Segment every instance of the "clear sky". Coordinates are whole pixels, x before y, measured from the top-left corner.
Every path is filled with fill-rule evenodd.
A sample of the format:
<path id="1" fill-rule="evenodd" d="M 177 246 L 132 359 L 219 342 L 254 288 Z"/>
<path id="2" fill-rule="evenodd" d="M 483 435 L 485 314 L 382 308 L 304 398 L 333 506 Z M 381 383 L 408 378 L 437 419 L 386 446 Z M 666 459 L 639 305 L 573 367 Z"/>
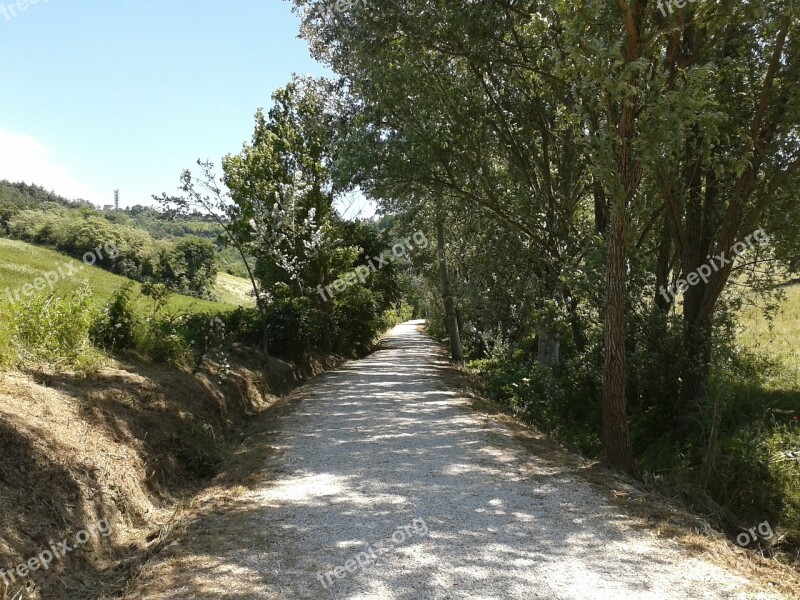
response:
<path id="1" fill-rule="evenodd" d="M 41 0 L 20 11 L 15 0 L 0 1 L 0 179 L 36 183 L 70 198 L 82 197 L 98 204 L 112 204 L 114 188 L 120 188 L 122 205 L 149 204 L 151 195 L 176 191 L 180 170 L 193 166 L 197 158 L 208 158 L 218 164 L 224 154 L 238 152 L 252 134 L 256 108 L 271 106 L 271 93 L 288 82 L 293 74 L 328 75 L 329 71 L 310 57 L 306 43 L 298 39 L 299 17 L 291 12 L 292 3 L 281 0 Z"/>

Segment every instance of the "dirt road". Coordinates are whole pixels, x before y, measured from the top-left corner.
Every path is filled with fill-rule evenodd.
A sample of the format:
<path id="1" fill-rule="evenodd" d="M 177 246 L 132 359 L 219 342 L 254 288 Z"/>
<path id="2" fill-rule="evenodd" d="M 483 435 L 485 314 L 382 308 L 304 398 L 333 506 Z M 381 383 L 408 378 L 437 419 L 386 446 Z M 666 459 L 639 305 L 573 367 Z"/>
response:
<path id="1" fill-rule="evenodd" d="M 391 332 L 380 351 L 361 361 L 351 361 L 306 386 L 268 439 L 276 450 L 264 468 L 264 479 L 197 523 L 186 541 L 171 547 L 146 569 L 129 598 L 172 598 L 289 599 L 302 598 L 383 599 L 541 599 L 555 600 L 776 598 L 750 586 L 745 579 L 694 556 L 674 542 L 659 538 L 643 523 L 612 506 L 581 477 L 577 466 L 530 453 L 501 422 L 474 413 L 466 399 L 447 385 L 441 352 L 418 331 L 417 323 L 405 323 Z"/>

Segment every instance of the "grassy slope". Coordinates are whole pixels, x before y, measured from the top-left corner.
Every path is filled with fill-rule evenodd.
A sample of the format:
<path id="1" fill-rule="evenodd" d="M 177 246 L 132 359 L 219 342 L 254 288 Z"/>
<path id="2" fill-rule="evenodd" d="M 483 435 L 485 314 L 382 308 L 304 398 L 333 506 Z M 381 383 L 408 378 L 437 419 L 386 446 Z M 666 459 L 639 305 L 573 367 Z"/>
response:
<path id="1" fill-rule="evenodd" d="M 0 311 L 10 303 L 5 289 L 13 291 L 26 284 L 32 284 L 34 280 L 49 271 L 56 271 L 59 265 L 69 263 L 72 259 L 63 254 L 19 241 L 0 239 Z M 56 284 L 56 293 L 60 295 L 66 294 L 76 289 L 87 281 L 92 289 L 98 304 L 103 304 L 112 296 L 113 292 L 130 280 L 96 267 L 85 266 L 75 275 Z M 234 293 L 237 278 L 225 274 L 228 284 L 220 297 L 221 302 L 211 302 L 174 294 L 170 299 L 168 310 L 186 312 L 221 312 L 234 309 L 238 305 L 247 303 L 246 295 Z M 36 293 L 41 294 L 50 293 L 48 289 Z M 74 261 L 76 265 L 80 265 L 80 261 Z M 147 301 L 142 299 L 143 304 Z"/>
<path id="2" fill-rule="evenodd" d="M 247 279 L 236 277 L 227 273 L 219 272 L 215 288 L 215 293 L 219 302 L 233 305 L 250 306 L 255 306 L 255 301 L 251 293 L 252 287 L 250 283 Z"/>
<path id="3" fill-rule="evenodd" d="M 740 321 L 743 330 L 738 340 L 747 348 L 781 359 L 785 368 L 778 379 L 771 382 L 771 384 L 786 389 L 800 390 L 800 341 L 800 283 L 783 287 L 787 297 L 772 321 L 765 318 L 758 308 L 749 308 L 742 313 Z"/>

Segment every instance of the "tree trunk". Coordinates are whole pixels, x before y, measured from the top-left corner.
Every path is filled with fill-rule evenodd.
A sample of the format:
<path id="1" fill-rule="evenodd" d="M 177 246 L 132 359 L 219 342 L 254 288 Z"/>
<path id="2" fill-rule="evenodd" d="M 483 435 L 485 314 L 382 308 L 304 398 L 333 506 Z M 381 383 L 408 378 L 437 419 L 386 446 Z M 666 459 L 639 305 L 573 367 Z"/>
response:
<path id="1" fill-rule="evenodd" d="M 627 419 L 626 402 L 626 371 L 625 296 L 628 213 L 629 203 L 634 199 L 641 180 L 642 172 L 641 164 L 635 160 L 634 143 L 636 136 L 636 117 L 638 110 L 635 91 L 630 91 L 623 100 L 617 128 L 618 136 L 616 152 L 617 170 L 620 186 L 612 195 L 608 227 L 606 265 L 606 293 L 604 307 L 605 320 L 604 325 L 605 355 L 602 421 L 604 445 L 610 463 L 637 478 L 641 478 L 641 473 L 634 457 L 630 441 Z M 627 65 L 637 61 L 641 55 L 641 32 L 645 17 L 646 0 L 634 0 L 630 5 L 627 0 L 620 0 L 625 25 L 626 37 L 625 59 Z M 632 70 L 626 84 L 633 90 L 638 84 L 636 72 Z"/>
<path id="2" fill-rule="evenodd" d="M 632 450 L 627 423 L 626 402 L 625 328 L 624 324 L 625 272 L 625 237 L 627 226 L 627 217 L 624 199 L 615 197 L 615 205 L 611 215 L 607 248 L 606 267 L 606 292 L 604 308 L 605 318 L 604 340 L 605 344 L 604 384 L 602 414 L 602 425 L 604 446 L 610 463 L 638 479 L 641 475 Z"/>
<path id="3" fill-rule="evenodd" d="M 265 358 L 269 358 L 269 330 L 268 321 L 266 315 L 266 309 L 262 298 L 259 293 L 254 279 L 251 278 L 256 295 L 256 305 L 261 323 L 262 329 L 262 338 L 260 348 Z"/>
<path id="4" fill-rule="evenodd" d="M 656 278 L 656 287 L 654 300 L 656 308 L 663 314 L 668 315 L 671 309 L 673 304 L 672 297 L 668 288 L 669 283 L 670 265 L 672 254 L 672 238 L 670 228 L 670 216 L 667 208 L 665 206 L 664 217 L 660 234 L 660 239 L 655 272 Z"/>
<path id="5" fill-rule="evenodd" d="M 262 319 L 262 334 L 263 336 L 261 348 L 265 358 L 269 358 L 269 333 L 268 324 L 263 316 Z"/>
<path id="6" fill-rule="evenodd" d="M 332 341 L 331 332 L 333 328 L 333 312 L 332 297 L 320 297 L 320 309 L 324 316 L 325 327 L 323 327 L 321 343 L 323 351 L 329 353 L 332 351 Z M 317 279 L 319 287 L 324 288 L 327 282 L 325 277 L 327 265 L 320 265 Z"/>
<path id="7" fill-rule="evenodd" d="M 452 360 L 459 362 L 464 362 L 463 350 L 461 342 L 457 315 L 451 289 L 445 247 L 445 236 L 443 219 L 438 219 L 436 226 L 440 280 L 442 297 L 443 301 L 445 317 L 445 321 L 450 340 Z"/>
<path id="8" fill-rule="evenodd" d="M 581 354 L 584 353 L 588 343 L 578 312 L 579 301 L 574 296 L 572 291 L 568 288 L 564 288 L 563 292 L 563 296 L 568 309 L 568 318 L 577 352 Z"/>
<path id="9" fill-rule="evenodd" d="M 708 387 L 709 382 L 712 348 L 712 338 L 711 317 L 695 314 L 694 310 L 690 315 L 688 310 L 685 314 L 684 327 L 684 335 L 685 365 L 683 370 L 682 407 L 683 412 L 681 421 L 686 422 L 689 413 L 695 412 L 705 404 L 709 391 Z M 687 311 L 689 302 L 683 310 Z"/>
<path id="10" fill-rule="evenodd" d="M 682 375 L 682 391 L 677 396 L 678 404 L 675 408 L 679 432 L 685 433 L 691 414 L 704 404 L 707 392 L 707 380 L 710 369 L 711 347 L 711 319 L 707 311 L 707 283 L 700 281 L 688 287 L 684 293 L 683 306 L 684 328 L 684 365 Z M 698 149 L 702 144 L 700 136 L 696 135 L 687 142 L 685 174 L 687 201 L 685 231 L 687 243 L 683 250 L 682 269 L 684 278 L 698 270 L 706 261 L 711 249 L 713 206 L 703 202 L 705 189 L 709 193 L 716 187 L 711 180 L 704 181 L 702 167 L 702 156 Z"/>

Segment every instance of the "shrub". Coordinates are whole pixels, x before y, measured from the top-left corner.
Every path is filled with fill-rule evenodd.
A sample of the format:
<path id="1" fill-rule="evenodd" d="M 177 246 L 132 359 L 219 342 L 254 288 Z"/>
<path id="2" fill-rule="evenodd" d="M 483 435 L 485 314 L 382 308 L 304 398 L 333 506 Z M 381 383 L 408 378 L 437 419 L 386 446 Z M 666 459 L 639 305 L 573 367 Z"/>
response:
<path id="1" fill-rule="evenodd" d="M 135 345 L 138 350 L 155 362 L 163 362 L 171 364 L 179 364 L 185 362 L 190 355 L 188 342 L 181 332 L 183 322 L 188 316 L 179 314 L 167 315 L 164 311 L 172 293 L 164 284 L 148 282 L 144 282 L 141 287 L 142 295 L 151 299 L 150 312 L 143 318 L 137 331 Z"/>
<path id="2" fill-rule="evenodd" d="M 88 286 L 84 286 L 61 299 L 55 295 L 35 297 L 12 306 L 8 314 L 9 332 L 6 336 L 6 353 L 9 347 L 14 347 L 17 363 L 29 359 L 44 360 L 57 364 L 66 364 L 82 371 L 89 371 L 97 367 L 100 361 L 100 356 L 94 349 L 91 342 L 90 329 L 97 316 L 97 310 L 92 303 L 92 294 Z"/>
<path id="3" fill-rule="evenodd" d="M 382 323 L 382 329 L 389 329 L 399 324 L 413 319 L 414 313 L 414 309 L 411 305 L 404 301 L 401 301 L 398 305 L 386 311 L 383 316 Z"/>
<path id="4" fill-rule="evenodd" d="M 467 368 L 484 382 L 490 395 L 510 408 L 517 417 L 536 426 L 545 432 L 564 442 L 574 445 L 587 455 L 595 456 L 600 453 L 602 445 L 598 426 L 601 408 L 597 385 L 592 371 L 585 362 L 577 359 L 567 361 L 555 370 L 538 364 L 524 364 L 518 359 L 505 359 L 498 356 L 494 358 L 474 360 L 468 363 Z"/>
<path id="5" fill-rule="evenodd" d="M 312 304 L 309 298 L 302 297 L 298 298 L 282 298 L 275 301 L 267 308 L 267 316 L 270 346 L 273 353 L 289 358 L 295 358 L 304 355 L 311 349 L 312 339 L 317 343 L 320 338 L 321 332 L 318 325 L 319 320 L 314 318 Z"/>
<path id="6" fill-rule="evenodd" d="M 333 306 L 332 316 L 333 322 L 333 350 L 339 354 L 350 355 L 362 355 L 369 351 L 371 344 L 382 328 L 383 321 L 378 302 L 374 292 L 361 286 L 353 285 L 332 298 Z"/>
<path id="7" fill-rule="evenodd" d="M 206 358 L 212 360 L 219 365 L 223 374 L 228 372 L 229 364 L 224 351 L 224 344 L 228 336 L 227 328 L 224 320 L 218 314 L 203 313 L 187 316 L 182 325 L 182 337 L 187 340 L 194 356 L 193 362 L 195 372 L 199 370 Z"/>
<path id="8" fill-rule="evenodd" d="M 263 327 L 259 312 L 256 308 L 252 308 L 238 307 L 237 309 L 219 316 L 225 323 L 229 336 L 238 340 L 243 343 L 247 343 L 253 346 L 258 346 L 262 343 Z"/>
<path id="9" fill-rule="evenodd" d="M 114 294 L 112 299 L 92 325 L 92 338 L 95 344 L 109 351 L 133 349 L 135 342 L 135 331 L 138 325 L 138 321 L 133 305 L 134 283 L 128 283 L 119 288 Z"/>

